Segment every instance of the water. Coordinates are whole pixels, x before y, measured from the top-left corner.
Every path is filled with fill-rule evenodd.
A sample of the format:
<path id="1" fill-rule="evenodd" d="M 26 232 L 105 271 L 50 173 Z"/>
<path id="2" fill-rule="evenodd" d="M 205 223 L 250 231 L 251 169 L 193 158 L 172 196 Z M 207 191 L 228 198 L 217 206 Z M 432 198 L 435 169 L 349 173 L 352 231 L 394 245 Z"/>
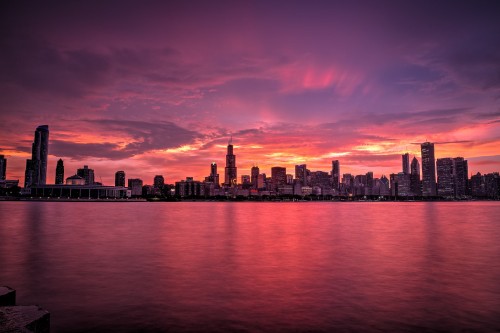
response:
<path id="1" fill-rule="evenodd" d="M 431 332 L 456 331 L 499 332 L 500 326 L 500 202 L 434 203 L 103 203 L 0 202 L 0 285 L 8 285 L 17 289 L 19 304 L 38 304 L 50 311 L 52 332 L 136 331 L 183 332 L 205 331 L 212 332 L 343 332 L 358 331 Z"/>

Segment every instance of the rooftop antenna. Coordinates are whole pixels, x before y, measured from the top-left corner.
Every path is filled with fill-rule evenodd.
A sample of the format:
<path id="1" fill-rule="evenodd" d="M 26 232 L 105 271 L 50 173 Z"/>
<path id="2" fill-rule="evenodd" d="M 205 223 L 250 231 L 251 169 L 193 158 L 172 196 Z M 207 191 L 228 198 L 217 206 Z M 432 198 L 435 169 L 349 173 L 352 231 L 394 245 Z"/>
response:
<path id="1" fill-rule="evenodd" d="M 232 135 L 231 133 L 230 139 L 228 143 L 230 146 L 232 143 Z"/>

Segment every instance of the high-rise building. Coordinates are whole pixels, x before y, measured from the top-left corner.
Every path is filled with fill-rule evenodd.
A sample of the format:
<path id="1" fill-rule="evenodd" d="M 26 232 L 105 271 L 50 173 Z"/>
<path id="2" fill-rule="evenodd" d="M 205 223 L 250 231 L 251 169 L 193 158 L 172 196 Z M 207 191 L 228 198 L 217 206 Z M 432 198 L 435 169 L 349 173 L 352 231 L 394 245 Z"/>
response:
<path id="1" fill-rule="evenodd" d="M 306 164 L 301 164 L 303 165 L 295 165 L 295 178 L 298 179 L 303 186 L 307 186 L 308 184 L 308 174 L 306 166 Z"/>
<path id="2" fill-rule="evenodd" d="M 438 195 L 441 196 L 450 197 L 454 196 L 455 188 L 454 178 L 453 173 L 453 158 L 438 158 L 437 161 L 437 187 Z"/>
<path id="3" fill-rule="evenodd" d="M 251 178 L 252 188 L 254 189 L 258 189 L 258 179 L 259 173 L 260 171 L 258 166 L 253 166 L 251 169 Z"/>
<path id="4" fill-rule="evenodd" d="M 434 151 L 434 143 L 426 142 L 421 144 L 422 173 L 422 195 L 427 197 L 432 196 L 436 196 L 436 167 Z"/>
<path id="5" fill-rule="evenodd" d="M 405 174 L 410 174 L 410 160 L 409 155 L 410 154 L 406 153 L 402 155 L 402 172 Z"/>
<path id="6" fill-rule="evenodd" d="M 421 195 L 420 176 L 420 164 L 416 158 L 415 156 L 412 160 L 411 164 L 410 181 L 410 185 L 412 193 L 416 196 L 420 196 Z"/>
<path id="7" fill-rule="evenodd" d="M 241 178 L 241 184 L 242 184 L 244 188 L 249 188 L 251 184 L 251 179 L 250 175 L 242 175 Z"/>
<path id="8" fill-rule="evenodd" d="M 468 194 L 467 192 L 468 186 L 468 162 L 462 157 L 457 157 L 453 159 L 453 172 L 455 188 L 455 197 L 462 197 Z"/>
<path id="9" fill-rule="evenodd" d="M 272 167 L 271 170 L 271 177 L 274 190 L 285 185 L 286 183 L 286 168 L 282 167 Z"/>
<path id="10" fill-rule="evenodd" d="M 84 164 L 84 168 L 81 168 L 77 169 L 77 175 L 85 179 L 85 185 L 92 185 L 95 183 L 94 176 L 94 170 L 87 167 L 89 166 L 85 165 Z"/>
<path id="11" fill-rule="evenodd" d="M 61 160 L 60 158 L 57 162 L 55 178 L 55 184 L 64 184 L 64 166 L 62 158 Z"/>
<path id="12" fill-rule="evenodd" d="M 115 174 L 115 186 L 118 186 L 125 187 L 125 172 L 123 171 L 117 171 Z"/>
<path id="13" fill-rule="evenodd" d="M 164 186 L 164 177 L 161 175 L 155 175 L 153 182 L 153 185 L 155 189 L 162 189 Z"/>
<path id="14" fill-rule="evenodd" d="M 34 141 L 32 145 L 32 158 L 28 160 L 26 164 L 25 181 L 25 188 L 40 185 L 45 185 L 46 183 L 47 164 L 48 152 L 49 129 L 48 125 L 42 125 L 37 127 L 34 136 Z"/>
<path id="15" fill-rule="evenodd" d="M 231 138 L 227 147 L 226 163 L 225 172 L 225 179 L 224 183 L 227 187 L 228 186 L 236 185 L 237 180 L 237 176 L 236 157 L 233 152 L 233 149 L 232 140 Z"/>
<path id="16" fill-rule="evenodd" d="M 4 180 L 6 179 L 6 175 L 7 161 L 4 156 L 5 155 L 0 155 L 0 180 Z"/>
<path id="17" fill-rule="evenodd" d="M 142 191 L 143 181 L 140 179 L 128 179 L 128 187 L 131 191 L 131 195 L 134 196 L 140 196 L 142 195 Z"/>
<path id="18" fill-rule="evenodd" d="M 286 177 L 286 183 L 289 185 L 293 184 L 294 176 L 291 174 L 287 174 Z"/>
<path id="19" fill-rule="evenodd" d="M 211 170 L 210 172 L 209 181 L 214 183 L 215 188 L 219 188 L 220 186 L 219 179 L 219 175 L 217 171 L 217 164 L 214 162 L 212 162 L 211 165 Z"/>
<path id="20" fill-rule="evenodd" d="M 265 189 L 266 187 L 267 182 L 266 181 L 267 178 L 265 173 L 263 173 L 258 175 L 258 189 Z"/>
<path id="21" fill-rule="evenodd" d="M 334 160 L 333 162 L 332 160 L 332 185 L 333 189 L 339 190 L 340 180 L 340 167 L 339 162 L 338 160 Z"/>

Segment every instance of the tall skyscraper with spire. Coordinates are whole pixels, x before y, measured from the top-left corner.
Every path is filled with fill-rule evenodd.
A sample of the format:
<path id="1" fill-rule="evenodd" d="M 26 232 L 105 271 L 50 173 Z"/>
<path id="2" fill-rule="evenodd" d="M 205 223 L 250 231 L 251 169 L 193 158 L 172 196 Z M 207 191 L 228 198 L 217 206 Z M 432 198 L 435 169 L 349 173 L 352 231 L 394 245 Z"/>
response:
<path id="1" fill-rule="evenodd" d="M 26 166 L 25 177 L 25 187 L 30 187 L 38 185 L 45 185 L 46 183 L 47 165 L 48 151 L 49 129 L 48 125 L 42 125 L 38 126 L 34 134 L 34 141 L 32 145 L 32 158 L 27 160 Z"/>
<path id="2" fill-rule="evenodd" d="M 231 186 L 231 185 L 236 183 L 237 177 L 236 157 L 233 152 L 232 137 L 230 138 L 227 148 L 226 162 L 225 173 L 225 179 L 224 184 L 227 186 Z"/>
<path id="3" fill-rule="evenodd" d="M 421 144 L 422 175 L 422 195 L 427 197 L 432 196 L 436 196 L 436 166 L 434 150 L 434 143 L 426 142 Z"/>
<path id="4" fill-rule="evenodd" d="M 59 159 L 57 163 L 56 169 L 55 180 L 55 184 L 64 184 L 64 167 L 63 160 L 61 159 Z"/>

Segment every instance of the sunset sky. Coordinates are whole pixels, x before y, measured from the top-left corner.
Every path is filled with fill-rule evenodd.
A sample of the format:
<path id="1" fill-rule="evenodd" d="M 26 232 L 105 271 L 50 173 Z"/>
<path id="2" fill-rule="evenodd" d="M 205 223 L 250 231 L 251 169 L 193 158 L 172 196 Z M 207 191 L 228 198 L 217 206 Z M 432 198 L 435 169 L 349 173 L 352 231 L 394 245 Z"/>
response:
<path id="1" fill-rule="evenodd" d="M 54 183 L 56 160 L 64 159 L 66 178 L 85 165 L 95 170 L 96 180 L 108 185 L 113 184 L 115 171 L 124 170 L 128 178 L 141 178 L 150 185 L 155 174 L 163 174 L 168 184 L 190 176 L 200 181 L 210 173 L 210 162 L 217 162 L 222 180 L 228 137 L 233 136 L 239 178 L 255 164 L 269 175 L 271 166 L 284 166 L 290 174 L 295 164 L 307 164 L 310 170 L 330 171 L 332 159 L 340 159 L 341 173 L 359 174 L 373 171 L 375 177 L 401 171 L 401 154 L 408 152 L 420 159 L 420 143 L 427 140 L 436 143 L 436 158 L 462 156 L 469 160 L 469 173 L 500 171 L 500 1 L 112 1 L 35 2 L 5 0 L 0 3 L 0 152 L 8 159 L 7 178 L 24 180 L 25 159 L 30 158 L 34 131 L 38 125 L 47 124 L 50 128 L 48 183 Z"/>

